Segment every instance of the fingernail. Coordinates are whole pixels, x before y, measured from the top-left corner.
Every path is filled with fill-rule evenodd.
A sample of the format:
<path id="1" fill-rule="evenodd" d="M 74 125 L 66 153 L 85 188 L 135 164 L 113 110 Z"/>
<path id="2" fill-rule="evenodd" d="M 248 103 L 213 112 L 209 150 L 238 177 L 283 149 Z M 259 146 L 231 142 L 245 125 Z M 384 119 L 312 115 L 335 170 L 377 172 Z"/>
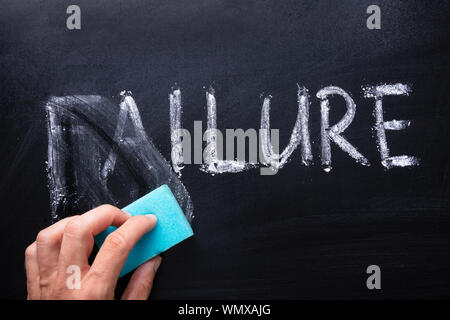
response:
<path id="1" fill-rule="evenodd" d="M 159 256 L 158 255 L 155 259 L 154 266 L 154 270 L 156 273 L 162 261 L 162 258 Z"/>
<path id="2" fill-rule="evenodd" d="M 130 217 L 133 216 L 129 213 L 124 211 L 125 214 Z"/>
<path id="3" fill-rule="evenodd" d="M 146 214 L 148 215 L 144 215 L 146 216 L 153 220 L 157 221 L 157 217 L 153 214 Z"/>

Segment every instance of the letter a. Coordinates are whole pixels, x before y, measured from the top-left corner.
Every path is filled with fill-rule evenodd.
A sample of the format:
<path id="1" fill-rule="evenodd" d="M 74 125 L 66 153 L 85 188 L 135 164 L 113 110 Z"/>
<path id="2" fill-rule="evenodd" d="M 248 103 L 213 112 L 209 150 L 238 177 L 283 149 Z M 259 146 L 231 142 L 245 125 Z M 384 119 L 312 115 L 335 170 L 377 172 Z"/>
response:
<path id="1" fill-rule="evenodd" d="M 68 14 L 72 14 L 67 18 L 66 22 L 66 25 L 69 30 L 80 29 L 81 29 L 81 11 L 79 6 L 75 5 L 70 5 L 69 7 L 68 5 L 66 12 Z"/>
<path id="2" fill-rule="evenodd" d="M 372 30 L 375 29 L 381 29 L 381 11 L 379 6 L 375 5 L 370 5 L 367 9 L 367 14 L 371 14 L 367 19 L 366 24 L 368 29 Z"/>
<path id="3" fill-rule="evenodd" d="M 371 265 L 367 267 L 366 273 L 371 275 L 367 278 L 366 285 L 369 290 L 377 289 L 381 289 L 381 271 L 379 266 L 375 265 Z"/>

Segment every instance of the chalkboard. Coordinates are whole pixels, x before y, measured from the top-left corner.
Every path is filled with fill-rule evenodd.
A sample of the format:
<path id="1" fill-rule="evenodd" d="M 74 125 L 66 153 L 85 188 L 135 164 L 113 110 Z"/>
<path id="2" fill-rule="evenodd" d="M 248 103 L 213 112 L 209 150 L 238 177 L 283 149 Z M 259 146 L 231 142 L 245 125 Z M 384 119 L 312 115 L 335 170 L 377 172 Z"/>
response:
<path id="1" fill-rule="evenodd" d="M 159 153 L 154 159 L 165 170 L 159 181 L 172 183 L 185 210 L 190 212 L 195 236 L 166 252 L 152 292 L 153 299 L 242 298 L 252 299 L 337 298 L 450 298 L 449 99 L 449 1 L 258 1 L 254 0 L 130 1 L 80 1 L 80 29 L 69 25 L 71 1 L 2 1 L 0 8 L 1 143 L 0 190 L 2 213 L 0 228 L 2 243 L 2 298 L 26 298 L 24 250 L 36 237 L 37 232 L 59 217 L 82 213 L 94 204 L 92 199 L 101 186 L 80 189 L 80 177 L 73 172 L 90 161 L 103 167 L 105 158 L 95 159 L 73 149 L 65 154 L 66 198 L 60 203 L 55 194 L 51 197 L 54 169 L 48 166 L 52 128 L 48 109 L 70 107 L 85 122 L 99 129 L 120 158 L 124 148 L 114 147 L 114 127 L 101 119 L 124 103 L 137 107 L 143 131 L 142 146 Z M 262 110 L 270 104 L 270 126 L 279 130 L 280 153 L 288 145 L 296 123 L 301 97 L 307 99 L 310 149 L 297 145 L 276 174 L 261 174 L 262 163 L 238 172 L 212 172 L 200 164 L 185 164 L 179 175 L 174 169 L 171 125 L 175 125 L 177 111 L 182 127 L 192 133 L 198 120 L 206 131 L 209 111 L 214 111 L 217 130 L 260 128 Z M 100 194 L 98 200 L 123 206 L 152 189 L 145 177 L 147 172 L 130 160 L 116 166 L 113 174 L 123 175 L 107 200 Z M 382 131 L 391 156 L 410 155 L 407 165 L 390 167 L 383 159 Z M 333 140 L 330 132 L 349 110 L 349 101 L 355 102 L 351 123 Z M 381 270 L 381 289 L 367 289 L 368 267 L 376 264 Z M 369 29 L 370 5 L 379 7 L 381 25 Z M 88 112 L 79 104 L 63 105 L 67 99 L 89 100 L 96 109 Z M 341 136 L 365 158 L 350 157 Z M 386 124 L 377 120 L 376 103 L 381 103 Z M 321 95 L 323 89 L 338 88 L 347 94 Z M 144 166 L 138 142 L 131 153 Z M 327 164 L 323 146 L 329 141 L 331 162 Z M 329 112 L 329 126 L 323 130 L 324 112 Z M 90 172 L 83 172 L 84 186 L 90 183 Z M 176 108 L 176 93 L 181 95 L 182 110 Z M 380 96 L 383 88 L 400 92 Z"/>

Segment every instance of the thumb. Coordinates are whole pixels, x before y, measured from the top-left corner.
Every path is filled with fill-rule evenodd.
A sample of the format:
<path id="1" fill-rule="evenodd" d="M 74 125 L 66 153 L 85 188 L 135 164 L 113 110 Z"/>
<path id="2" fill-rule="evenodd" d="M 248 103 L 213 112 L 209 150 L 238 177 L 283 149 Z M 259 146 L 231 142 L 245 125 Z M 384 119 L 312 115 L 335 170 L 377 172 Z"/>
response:
<path id="1" fill-rule="evenodd" d="M 156 256 L 143 264 L 136 269 L 133 274 L 122 296 L 122 300 L 144 300 L 148 299 L 150 293 L 152 288 L 157 269 L 158 269 L 161 263 L 162 259 L 160 256 Z"/>

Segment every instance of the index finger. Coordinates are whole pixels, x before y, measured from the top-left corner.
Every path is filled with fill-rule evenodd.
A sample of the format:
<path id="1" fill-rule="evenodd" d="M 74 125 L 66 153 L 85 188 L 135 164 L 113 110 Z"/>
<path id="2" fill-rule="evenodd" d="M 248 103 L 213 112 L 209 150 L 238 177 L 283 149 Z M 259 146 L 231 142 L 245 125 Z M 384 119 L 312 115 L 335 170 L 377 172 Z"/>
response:
<path id="1" fill-rule="evenodd" d="M 88 233 L 92 236 L 94 236 L 100 233 L 112 225 L 115 226 L 119 226 L 123 224 L 131 215 L 123 211 L 118 208 L 111 205 L 106 204 L 95 208 L 85 213 L 79 217 L 79 222 L 81 226 L 82 230 L 80 231 Z"/>
<path id="2" fill-rule="evenodd" d="M 92 250 L 94 242 L 94 236 L 98 234 L 112 225 L 119 226 L 132 216 L 111 205 L 102 205 L 80 216 L 75 218 L 68 222 L 64 229 L 58 263 L 58 268 L 61 274 L 65 274 L 66 267 L 72 265 L 77 265 L 84 268 L 88 262 L 88 258 Z"/>
<path id="3" fill-rule="evenodd" d="M 116 282 L 131 250 L 144 234 L 148 232 L 155 227 L 157 220 L 156 216 L 152 215 L 139 215 L 130 218 L 120 227 L 108 235 L 97 255 L 86 277 L 90 275 L 100 279 L 105 283 L 111 284 Z"/>

